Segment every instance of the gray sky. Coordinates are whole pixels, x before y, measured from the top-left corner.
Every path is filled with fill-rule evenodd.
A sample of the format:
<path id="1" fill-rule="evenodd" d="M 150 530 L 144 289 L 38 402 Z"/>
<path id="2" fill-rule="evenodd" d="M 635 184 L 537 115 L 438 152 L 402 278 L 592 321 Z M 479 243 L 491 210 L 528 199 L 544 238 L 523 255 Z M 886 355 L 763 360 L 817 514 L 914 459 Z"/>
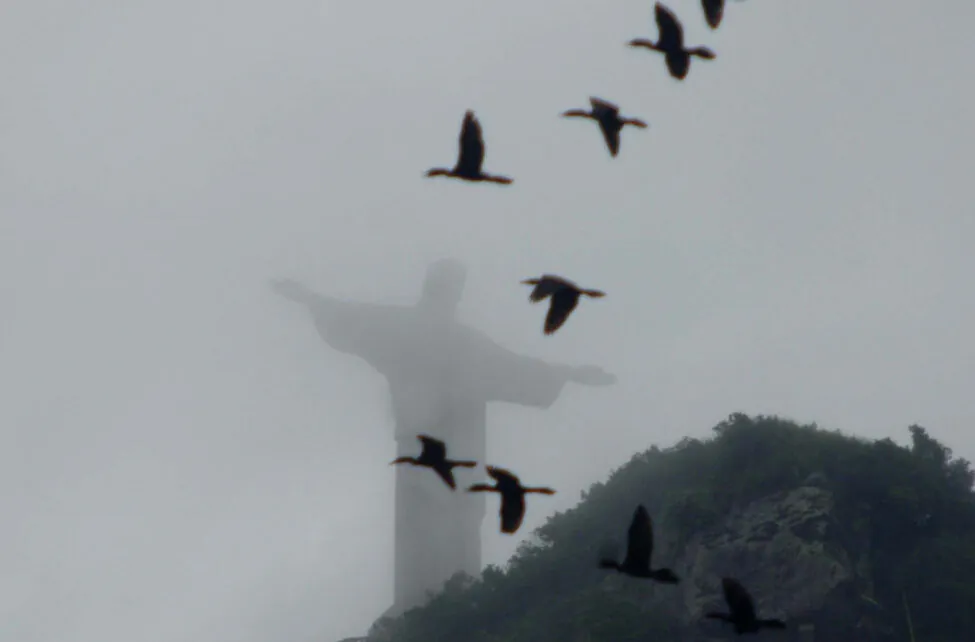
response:
<path id="1" fill-rule="evenodd" d="M 0 636 L 25 642 L 169 642 L 336 639 L 361 633 L 391 602 L 392 438 L 384 382 L 362 362 L 323 348 L 305 316 L 266 291 L 268 277 L 293 276 L 326 293 L 365 300 L 411 302 L 429 260 L 455 254 L 471 266 L 463 316 L 510 348 L 557 361 L 600 364 L 621 378 L 613 389 L 570 387 L 548 412 L 499 406 L 490 409 L 492 460 L 561 492 L 533 503 L 518 537 L 503 537 L 486 521 L 487 560 L 501 563 L 552 511 L 573 506 L 582 490 L 641 448 L 702 434 L 730 412 L 777 413 L 868 436 L 906 438 L 906 425 L 919 421 L 964 456 L 975 457 L 972 410 L 975 225 L 969 157 L 975 141 L 970 2 L 857 4 L 842 0 L 730 2 L 722 28 L 710 34 L 695 0 L 671 0 L 689 43 L 712 46 L 718 60 L 694 62 L 684 84 L 669 79 L 660 56 L 624 47 L 629 38 L 656 36 L 651 1 L 561 2 L 418 0 L 411 2 L 140 2 L 10 0 L 0 12 L 0 235 L 0 411 L 4 525 L 0 537 Z M 557 336 L 541 336 L 542 306 L 530 306 L 519 280 L 547 270 L 608 291 L 607 299 L 584 302 Z M 461 119 L 466 108 L 477 110 L 487 143 L 486 170 L 516 177 L 510 189 L 422 179 L 426 168 L 453 164 Z M 595 124 L 557 118 L 563 109 L 586 106 L 589 94 L 611 99 L 652 128 L 624 132 L 620 158 L 609 159 Z"/>

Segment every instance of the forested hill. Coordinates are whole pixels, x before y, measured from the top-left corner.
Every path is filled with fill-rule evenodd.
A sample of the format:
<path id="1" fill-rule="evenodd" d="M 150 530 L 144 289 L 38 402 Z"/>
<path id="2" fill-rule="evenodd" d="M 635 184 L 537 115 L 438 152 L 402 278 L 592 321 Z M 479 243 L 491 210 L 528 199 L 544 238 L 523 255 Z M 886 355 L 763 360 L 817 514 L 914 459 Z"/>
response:
<path id="1" fill-rule="evenodd" d="M 551 642 L 703 641 L 730 637 L 723 623 L 700 618 L 703 610 L 722 607 L 719 578 L 725 574 L 739 578 L 753 594 L 760 616 L 787 619 L 789 630 L 760 632 L 764 639 L 845 642 L 889 641 L 952 642 L 975 639 L 975 477 L 968 461 L 958 458 L 919 426 L 910 426 L 911 447 L 902 447 L 889 440 L 867 441 L 776 418 L 735 414 L 715 427 L 707 440 L 685 439 L 672 449 L 649 448 L 612 473 L 607 482 L 594 484 L 575 508 L 553 516 L 536 531 L 533 543 L 523 545 L 505 569 L 490 567 L 476 580 L 457 575 L 430 604 L 374 626 L 371 639 L 399 642 Z M 655 522 L 655 565 L 672 567 L 683 580 L 676 587 L 635 579 L 597 568 L 597 560 L 605 552 L 622 556 L 628 523 L 638 503 L 646 506 Z"/>

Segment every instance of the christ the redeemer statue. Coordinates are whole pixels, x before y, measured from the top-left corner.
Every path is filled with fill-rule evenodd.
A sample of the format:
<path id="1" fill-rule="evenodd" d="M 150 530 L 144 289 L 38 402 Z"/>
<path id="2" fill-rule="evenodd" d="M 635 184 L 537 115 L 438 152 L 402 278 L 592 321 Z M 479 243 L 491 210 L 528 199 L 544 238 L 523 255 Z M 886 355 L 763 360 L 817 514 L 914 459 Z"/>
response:
<path id="1" fill-rule="evenodd" d="M 421 447 L 416 434 L 426 433 L 447 442 L 448 456 L 486 463 L 486 404 L 494 400 L 547 409 L 556 399 L 567 382 L 597 385 L 614 384 L 616 378 L 594 366 L 575 367 L 551 364 L 507 351 L 482 333 L 458 321 L 455 315 L 466 280 L 466 268 L 454 259 L 443 259 L 429 266 L 420 299 L 414 307 L 342 301 L 315 293 L 293 280 L 275 281 L 274 291 L 308 308 L 321 338 L 333 349 L 360 357 L 387 378 L 394 413 L 397 456 L 418 454 Z M 397 467 L 395 500 L 394 605 L 385 615 L 394 617 L 426 601 L 428 592 L 439 593 L 444 582 L 460 570 L 476 578 L 481 572 L 481 526 L 486 514 L 485 496 L 465 493 L 463 476 L 477 474 L 459 468 L 458 490 L 454 493 L 431 471 Z"/>

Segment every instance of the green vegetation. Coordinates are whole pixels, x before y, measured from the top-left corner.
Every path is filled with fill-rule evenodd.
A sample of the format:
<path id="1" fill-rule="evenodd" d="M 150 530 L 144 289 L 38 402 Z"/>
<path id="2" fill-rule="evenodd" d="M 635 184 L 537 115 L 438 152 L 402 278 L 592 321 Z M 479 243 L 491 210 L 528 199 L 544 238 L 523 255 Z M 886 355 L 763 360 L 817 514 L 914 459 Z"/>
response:
<path id="1" fill-rule="evenodd" d="M 858 578 L 835 590 L 816 612 L 788 613 L 790 619 L 816 623 L 817 641 L 910 640 L 906 604 L 916 642 L 952 642 L 975 639 L 975 475 L 968 461 L 956 457 L 919 426 L 910 426 L 911 447 L 901 447 L 888 439 L 872 442 L 776 418 L 735 414 L 714 428 L 714 436 L 707 440 L 685 439 L 671 449 L 649 448 L 612 473 L 606 482 L 593 485 L 576 508 L 555 515 L 536 531 L 534 541 L 523 544 L 505 569 L 490 567 L 476 580 L 458 575 L 427 605 L 383 626 L 394 642 L 570 642 L 685 641 L 728 636 L 728 632 L 690 612 L 682 590 L 618 576 L 595 567 L 601 553 L 622 554 L 626 527 L 636 505 L 643 502 L 656 522 L 658 547 L 668 546 L 661 566 L 685 557 L 685 544 L 697 533 L 721 531 L 729 516 L 758 499 L 814 483 L 832 493 L 834 523 L 826 547 L 844 547 L 856 540 L 864 553 L 851 571 Z M 791 640 L 796 631 L 776 637 Z"/>

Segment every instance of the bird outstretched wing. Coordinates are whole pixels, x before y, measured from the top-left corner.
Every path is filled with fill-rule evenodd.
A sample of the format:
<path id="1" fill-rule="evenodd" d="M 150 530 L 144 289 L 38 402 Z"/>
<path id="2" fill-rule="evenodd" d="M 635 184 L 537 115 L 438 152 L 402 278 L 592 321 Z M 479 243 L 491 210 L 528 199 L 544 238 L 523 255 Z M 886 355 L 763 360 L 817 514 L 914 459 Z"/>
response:
<path id="1" fill-rule="evenodd" d="M 578 306 L 579 293 L 572 289 L 566 287 L 555 292 L 552 296 L 549 310 L 546 316 L 544 327 L 544 333 L 549 336 L 562 327 L 570 314 Z"/>
<path id="2" fill-rule="evenodd" d="M 665 60 L 669 73 L 675 78 L 679 80 L 684 80 L 688 74 L 690 63 L 690 56 L 680 50 L 676 52 L 668 52 L 665 56 Z"/>
<path id="3" fill-rule="evenodd" d="M 487 473 L 500 484 L 520 485 L 520 481 L 518 477 L 506 469 L 493 466 L 487 466 Z"/>
<path id="4" fill-rule="evenodd" d="M 525 511 L 525 499 L 523 494 L 519 493 L 515 493 L 507 495 L 502 495 L 501 500 L 500 514 L 501 524 L 501 532 L 508 534 L 514 534 L 518 529 L 522 523 Z"/>
<path id="5" fill-rule="evenodd" d="M 535 284 L 532 291 L 528 297 L 531 302 L 536 303 L 543 300 L 555 292 L 564 285 L 563 279 L 549 275 L 542 275 Z"/>
<path id="6" fill-rule="evenodd" d="M 732 578 L 722 578 L 722 587 L 725 599 L 731 611 L 733 618 L 740 620 L 754 620 L 756 616 L 753 600 L 747 591 L 740 582 Z"/>
<path id="7" fill-rule="evenodd" d="M 655 5 L 655 21 L 658 27 L 659 32 L 657 45 L 664 50 L 670 49 L 677 50 L 683 48 L 683 36 L 682 27 L 674 13 L 658 1 Z"/>
<path id="8" fill-rule="evenodd" d="M 469 109 L 465 115 L 459 139 L 459 154 L 456 168 L 460 174 L 479 175 L 483 163 L 485 148 L 480 124 L 473 112 Z"/>
<path id="9" fill-rule="evenodd" d="M 645 566 L 649 568 L 653 547 L 653 537 L 651 520 L 648 513 L 643 505 L 639 505 L 635 511 L 628 532 L 628 540 L 626 556 L 624 564 L 629 567 L 640 568 Z"/>
<path id="10" fill-rule="evenodd" d="M 438 466 L 433 469 L 438 475 L 452 490 L 456 489 L 456 482 L 451 468 L 447 466 Z"/>
<path id="11" fill-rule="evenodd" d="M 418 438 L 421 442 L 424 454 L 429 458 L 435 461 L 445 459 L 446 455 L 446 446 L 443 441 L 430 436 L 420 434 Z"/>
<path id="12" fill-rule="evenodd" d="M 610 123 L 604 120 L 599 120 L 599 126 L 610 153 L 614 158 L 618 155 L 620 144 L 620 134 L 621 128 L 617 122 L 615 127 Z"/>
<path id="13" fill-rule="evenodd" d="M 610 102 L 597 97 L 589 97 L 593 115 L 597 118 L 604 114 L 618 114 L 619 110 L 618 106 Z"/>
<path id="14" fill-rule="evenodd" d="M 720 24 L 723 14 L 725 4 L 725 0 L 702 0 L 702 5 L 708 25 L 713 29 L 716 29 Z"/>

